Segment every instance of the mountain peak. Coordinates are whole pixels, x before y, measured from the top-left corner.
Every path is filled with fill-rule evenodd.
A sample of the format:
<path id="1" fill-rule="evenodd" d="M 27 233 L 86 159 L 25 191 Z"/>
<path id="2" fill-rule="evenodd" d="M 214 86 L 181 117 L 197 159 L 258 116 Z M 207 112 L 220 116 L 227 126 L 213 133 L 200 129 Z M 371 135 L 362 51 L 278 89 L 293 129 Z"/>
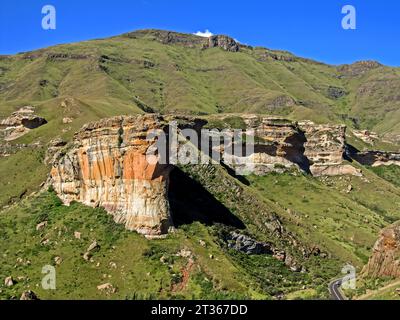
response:
<path id="1" fill-rule="evenodd" d="M 139 30 L 124 34 L 121 36 L 136 39 L 146 39 L 160 42 L 164 44 L 176 44 L 192 48 L 199 48 L 206 49 L 210 48 L 219 47 L 227 51 L 234 52 L 238 52 L 240 49 L 240 45 L 237 41 L 230 37 L 226 35 L 213 35 L 209 37 L 204 37 L 192 34 L 182 33 L 171 31 L 155 29 L 145 29 L 143 30 Z"/>
<path id="2" fill-rule="evenodd" d="M 362 61 L 358 61 L 351 64 L 340 65 L 337 70 L 346 76 L 356 76 L 361 75 L 373 69 L 376 69 L 383 66 L 382 64 L 376 61 L 372 60 L 366 60 Z"/>

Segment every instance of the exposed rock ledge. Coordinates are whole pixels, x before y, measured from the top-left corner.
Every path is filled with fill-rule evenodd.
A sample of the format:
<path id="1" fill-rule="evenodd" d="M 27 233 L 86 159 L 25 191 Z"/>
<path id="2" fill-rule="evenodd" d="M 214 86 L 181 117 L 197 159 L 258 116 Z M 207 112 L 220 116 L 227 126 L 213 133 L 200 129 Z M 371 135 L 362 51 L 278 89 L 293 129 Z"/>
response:
<path id="1" fill-rule="evenodd" d="M 340 125 L 322 125 L 316 124 L 310 121 L 305 121 L 298 123 L 286 119 L 274 117 L 265 117 L 254 115 L 241 115 L 248 131 L 252 130 L 256 137 L 254 153 L 245 157 L 234 157 L 229 159 L 225 156 L 224 160 L 228 160 L 238 172 L 246 172 L 246 166 L 251 162 L 252 172 L 258 175 L 264 175 L 270 172 L 274 172 L 281 173 L 295 169 L 304 171 L 310 173 L 314 176 L 334 176 L 345 175 L 362 176 L 361 171 L 349 164 L 345 164 L 346 138 L 346 126 Z"/>
<path id="2" fill-rule="evenodd" d="M 367 152 L 361 153 L 357 153 L 353 155 L 352 154 L 353 159 L 357 161 L 361 164 L 364 165 L 368 165 L 373 167 L 386 166 L 395 165 L 400 166 L 400 153 L 389 152 L 375 151 L 369 151 Z"/>
<path id="3" fill-rule="evenodd" d="M 167 31 L 161 30 L 154 30 L 151 29 L 147 30 L 140 30 L 128 33 L 123 36 L 131 38 L 143 38 L 155 41 L 158 41 L 164 44 L 170 44 L 182 46 L 191 48 L 208 49 L 217 47 L 230 52 L 238 52 L 243 45 L 241 45 L 231 37 L 223 35 L 214 35 L 208 38 L 194 35 Z"/>
<path id="4" fill-rule="evenodd" d="M 73 142 L 66 146 L 62 140 L 54 140 L 49 147 L 48 160 L 53 162 L 51 173 L 50 182 L 63 202 L 68 205 L 74 200 L 93 207 L 101 207 L 114 216 L 115 221 L 124 225 L 129 230 L 136 231 L 149 237 L 164 236 L 172 225 L 168 197 L 169 175 L 174 165 L 161 164 L 157 160 L 153 164 L 148 163 L 146 155 L 150 149 L 153 150 L 157 142 L 156 138 L 148 140 L 148 134 L 154 130 L 161 130 L 168 134 L 169 121 L 176 120 L 179 124 L 179 128 L 195 128 L 198 132 L 207 121 L 191 118 L 149 114 L 136 116 L 124 116 L 107 119 L 85 125 L 75 136 Z M 320 126 L 310 122 L 298 124 L 286 120 L 263 117 L 253 117 L 248 115 L 243 118 L 245 126 L 261 140 L 255 143 L 255 153 L 240 159 L 250 161 L 255 174 L 264 175 L 271 171 L 292 170 L 304 170 L 316 175 L 332 175 L 359 174 L 359 171 L 350 165 L 344 164 L 345 134 L 345 126 Z M 186 139 L 180 147 L 183 151 Z"/>
<path id="5" fill-rule="evenodd" d="M 45 119 L 38 116 L 34 114 L 34 107 L 30 106 L 26 106 L 21 108 L 17 111 L 11 114 L 11 116 L 5 119 L 0 122 L 0 133 L 3 137 L 5 141 L 11 141 L 15 140 L 29 132 L 30 130 L 35 129 L 47 123 Z"/>
<path id="6" fill-rule="evenodd" d="M 150 237 L 160 236 L 167 233 L 171 224 L 170 220 L 169 203 L 167 197 L 170 166 L 157 163 L 149 164 L 146 158 L 146 152 L 156 142 L 145 139 L 150 130 L 164 129 L 166 124 L 160 117 L 153 115 L 132 117 L 118 117 L 88 124 L 81 129 L 75 136 L 72 149 L 64 155 L 60 154 L 51 171 L 51 178 L 53 187 L 64 203 L 68 205 L 73 201 L 77 201 L 93 207 L 101 206 L 114 216 L 115 221 L 124 225 L 129 230 L 133 230 Z"/>
<path id="7" fill-rule="evenodd" d="M 400 222 L 398 222 L 393 225 L 383 230 L 380 235 L 373 249 L 373 253 L 368 263 L 362 272 L 364 276 L 379 277 L 386 276 L 400 278 Z"/>

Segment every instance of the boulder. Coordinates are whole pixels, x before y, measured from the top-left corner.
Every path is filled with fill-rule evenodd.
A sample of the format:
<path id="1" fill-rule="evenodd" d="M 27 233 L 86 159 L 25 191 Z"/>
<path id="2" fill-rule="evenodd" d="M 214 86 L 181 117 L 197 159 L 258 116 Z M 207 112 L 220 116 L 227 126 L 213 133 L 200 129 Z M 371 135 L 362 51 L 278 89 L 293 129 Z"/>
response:
<path id="1" fill-rule="evenodd" d="M 100 246 L 96 240 L 94 240 L 89 246 L 87 250 L 87 252 L 90 252 L 100 249 Z"/>
<path id="2" fill-rule="evenodd" d="M 21 296 L 20 299 L 21 300 L 39 300 L 37 296 L 33 291 L 29 290 L 28 291 L 24 291 Z"/>
<path id="3" fill-rule="evenodd" d="M 4 285 L 7 287 L 12 287 L 14 285 L 14 281 L 12 277 L 10 276 L 8 277 L 6 277 L 4 281 Z"/>
<path id="4" fill-rule="evenodd" d="M 55 261 L 56 265 L 61 265 L 61 264 L 63 261 L 64 260 L 60 257 L 58 256 L 54 258 L 54 263 Z"/>
<path id="5" fill-rule="evenodd" d="M 102 292 L 107 294 L 108 295 L 113 294 L 117 291 L 111 283 L 107 283 L 97 286 L 97 290 L 101 291 Z"/>
<path id="6" fill-rule="evenodd" d="M 42 230 L 47 226 L 48 222 L 49 221 L 44 221 L 42 222 L 38 224 L 37 223 L 36 229 L 37 231 L 41 231 Z"/>
<path id="7" fill-rule="evenodd" d="M 245 253 L 249 255 L 253 255 L 270 254 L 272 253 L 271 245 L 266 243 L 259 242 L 246 235 L 240 234 L 236 232 L 231 232 L 228 241 L 228 248 Z"/>

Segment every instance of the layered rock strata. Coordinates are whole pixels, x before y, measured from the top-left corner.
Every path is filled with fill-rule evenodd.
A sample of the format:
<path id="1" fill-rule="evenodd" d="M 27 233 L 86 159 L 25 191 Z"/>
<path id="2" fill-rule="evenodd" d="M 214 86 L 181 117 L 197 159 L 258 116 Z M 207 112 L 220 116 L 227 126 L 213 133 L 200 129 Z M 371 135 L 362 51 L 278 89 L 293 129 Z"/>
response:
<path id="1" fill-rule="evenodd" d="M 253 174 L 263 175 L 269 172 L 281 172 L 293 169 L 308 171 L 308 160 L 304 155 L 304 144 L 306 140 L 303 133 L 299 129 L 296 124 L 286 120 L 270 117 L 244 117 L 243 119 L 247 126 L 247 135 L 255 135 L 254 146 L 254 154 L 248 155 L 245 162 L 252 165 Z"/>
<path id="2" fill-rule="evenodd" d="M 368 263 L 363 270 L 363 275 L 373 277 L 381 277 L 383 276 L 400 278 L 400 221 L 382 231 L 373 249 L 373 253 Z"/>
<path id="3" fill-rule="evenodd" d="M 310 172 L 315 176 L 355 175 L 356 176 L 360 176 L 361 172 L 352 166 L 344 163 L 344 156 L 346 148 L 346 126 L 340 125 L 317 125 L 310 121 L 307 121 L 299 123 L 299 128 L 303 131 L 306 138 L 305 149 L 304 155 L 310 160 Z"/>
<path id="4" fill-rule="evenodd" d="M 356 153 L 352 155 L 352 158 L 361 164 L 375 167 L 395 165 L 400 166 L 400 153 L 389 152 L 377 151 L 367 151 L 369 152 Z"/>
<path id="5" fill-rule="evenodd" d="M 47 123 L 45 119 L 38 116 L 34 114 L 34 107 L 30 106 L 20 108 L 18 111 L 12 113 L 8 118 L 4 119 L 0 122 L 0 134 L 5 141 L 11 141 L 15 140 L 29 132 L 30 130 L 35 129 Z"/>
<path id="6" fill-rule="evenodd" d="M 368 130 L 353 130 L 353 132 L 354 136 L 358 138 L 364 142 L 370 145 L 374 145 L 374 144 L 379 138 L 378 134 L 374 132 L 372 132 Z"/>
<path id="7" fill-rule="evenodd" d="M 213 35 L 209 37 L 204 37 L 161 30 L 141 30 L 125 34 L 124 36 L 131 38 L 142 38 L 146 39 L 160 42 L 167 45 L 177 45 L 190 48 L 197 48 L 204 49 L 215 48 L 217 47 L 230 52 L 236 52 L 240 51 L 240 48 L 246 46 L 241 45 L 231 37 L 223 35 Z"/>
<path id="8" fill-rule="evenodd" d="M 117 117 L 88 124 L 75 134 L 73 142 L 67 145 L 60 139 L 56 139 L 50 143 L 46 160 L 53 163 L 50 180 L 55 190 L 66 205 L 76 201 L 92 207 L 101 207 L 114 216 L 115 221 L 124 225 L 129 230 L 133 230 L 150 237 L 160 236 L 167 233 L 172 225 L 168 197 L 169 174 L 174 165 L 183 163 L 168 162 L 168 158 L 156 157 L 150 163 L 147 154 L 151 151 L 157 150 L 159 139 L 148 134 L 158 131 L 165 133 L 166 150 L 172 146 L 169 140 L 175 141 L 170 134 L 171 122 L 175 123 L 178 136 L 177 142 L 178 159 L 181 159 L 181 154 L 190 151 L 200 160 L 202 153 L 185 139 L 184 129 L 191 129 L 199 135 L 207 121 L 200 119 L 175 116 L 142 115 L 127 117 Z M 301 170 L 317 175 L 359 174 L 354 167 L 344 164 L 345 126 L 326 126 L 316 125 L 310 122 L 300 124 L 283 119 L 245 115 L 242 119 L 245 133 L 254 137 L 253 150 L 250 154 L 234 155 L 229 156 L 226 152 L 225 145 L 217 147 L 223 155 L 222 160 L 234 169 L 249 168 L 251 173 L 264 175 L 270 172 L 282 172 L 290 170 Z M 174 150 L 168 149 L 169 156 Z M 217 133 L 218 141 L 222 137 Z"/>
<path id="9" fill-rule="evenodd" d="M 236 155 L 232 158 L 224 154 L 224 160 L 240 173 L 250 171 L 258 175 L 263 175 L 269 172 L 276 172 L 280 173 L 295 169 L 310 173 L 315 176 L 325 176 L 350 175 L 361 176 L 361 172 L 351 165 L 345 163 L 346 139 L 346 127 L 341 125 L 318 125 L 310 121 L 305 121 L 299 123 L 280 118 L 270 117 L 262 117 L 254 115 L 246 115 L 241 116 L 247 128 L 247 135 L 255 135 L 254 148 L 252 153 L 241 157 Z"/>
<path id="10" fill-rule="evenodd" d="M 55 190 L 65 204 L 69 204 L 73 201 L 77 201 L 92 207 L 102 207 L 114 216 L 115 221 L 125 225 L 126 229 L 133 230 L 150 237 L 160 236 L 167 233 L 171 223 L 169 204 L 167 197 L 170 165 L 161 165 L 158 161 L 149 162 L 145 155 L 156 144 L 156 138 L 146 139 L 148 133 L 154 130 L 164 130 L 167 124 L 159 117 L 155 115 L 147 115 L 131 117 L 118 117 L 88 124 L 75 134 L 73 145 L 69 147 L 69 151 L 60 152 L 58 159 L 54 163 L 51 172 L 51 182 Z"/>

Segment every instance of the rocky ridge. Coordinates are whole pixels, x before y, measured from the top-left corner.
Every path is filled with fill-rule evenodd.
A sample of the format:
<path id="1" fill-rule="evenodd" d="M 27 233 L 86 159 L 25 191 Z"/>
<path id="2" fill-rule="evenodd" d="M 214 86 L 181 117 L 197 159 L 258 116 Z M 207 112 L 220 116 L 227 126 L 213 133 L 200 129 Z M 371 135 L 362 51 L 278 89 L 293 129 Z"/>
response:
<path id="1" fill-rule="evenodd" d="M 362 272 L 364 276 L 375 277 L 400 277 L 400 223 L 398 222 L 382 231 L 377 241 L 374 246 L 372 255 L 368 263 L 364 268 Z"/>
<path id="2" fill-rule="evenodd" d="M 365 152 L 355 153 L 356 154 L 352 155 L 353 159 L 363 165 L 366 165 L 374 167 L 385 166 L 395 165 L 400 166 L 400 153 L 393 152 L 373 151 L 369 151 Z"/>
<path id="3" fill-rule="evenodd" d="M 345 175 L 362 176 L 361 172 L 351 165 L 345 163 L 346 141 L 346 126 L 340 125 L 318 125 L 310 121 L 305 121 L 297 123 L 286 119 L 274 117 L 264 117 L 253 115 L 246 115 L 241 116 L 247 127 L 247 134 L 251 135 L 255 135 L 256 139 L 253 154 L 246 154 L 246 157 L 234 157 L 234 159 L 227 159 L 235 169 L 239 169 L 239 171 L 246 172 L 248 163 L 252 165 L 251 169 L 254 174 L 263 175 L 269 172 L 275 172 L 280 173 L 295 169 L 309 173 L 315 176 L 328 176 Z"/>
<path id="4" fill-rule="evenodd" d="M 155 157 L 153 163 L 148 163 L 147 154 L 157 146 L 157 137 L 148 138 L 148 134 L 156 130 L 164 132 L 168 138 L 170 120 L 179 122 L 179 129 L 188 128 L 201 129 L 207 121 L 199 119 L 171 116 L 162 116 L 154 115 L 124 116 L 107 119 L 85 125 L 75 136 L 73 142 L 67 145 L 59 139 L 53 141 L 48 159 L 53 159 L 50 182 L 63 202 L 68 205 L 74 200 L 93 207 L 102 207 L 114 216 L 115 221 L 124 225 L 129 230 L 136 231 L 149 237 L 164 236 L 172 225 L 168 195 L 169 175 L 175 164 L 160 164 L 160 157 Z M 306 122 L 299 124 L 282 119 L 263 117 L 255 117 L 248 115 L 243 118 L 246 128 L 256 135 L 254 153 L 240 158 L 241 164 L 250 162 L 255 173 L 261 175 L 271 172 L 283 172 L 287 170 L 305 171 L 315 175 L 324 175 L 361 174 L 353 166 L 344 164 L 345 126 L 324 126 Z M 229 164 L 237 168 L 237 159 Z"/>
<path id="5" fill-rule="evenodd" d="M 173 44 L 191 48 L 199 48 L 204 49 L 215 48 L 217 47 L 229 52 L 236 52 L 240 51 L 241 45 L 231 37 L 223 35 L 215 35 L 208 37 L 202 37 L 194 35 L 180 33 L 161 30 L 141 30 L 133 32 L 124 35 L 125 37 L 134 38 L 140 38 L 149 39 L 154 41 L 158 41 L 164 44 Z"/>

